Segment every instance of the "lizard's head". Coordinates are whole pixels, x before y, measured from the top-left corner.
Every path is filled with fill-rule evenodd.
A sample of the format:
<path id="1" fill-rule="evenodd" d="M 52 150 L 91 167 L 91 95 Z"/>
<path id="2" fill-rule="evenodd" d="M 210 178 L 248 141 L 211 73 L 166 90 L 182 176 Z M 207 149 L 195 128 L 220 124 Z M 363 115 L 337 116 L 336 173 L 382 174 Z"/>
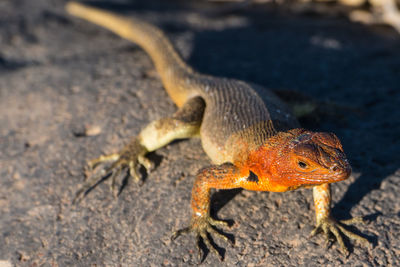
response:
<path id="1" fill-rule="evenodd" d="M 268 169 L 268 172 L 261 176 L 269 177 L 269 183 L 278 191 L 285 191 L 295 189 L 299 187 L 323 184 L 336 182 L 347 179 L 351 173 L 351 168 L 343 151 L 342 145 L 336 135 L 332 133 L 307 131 L 303 129 L 295 129 L 288 132 L 279 134 L 271 139 L 272 146 L 267 144 L 269 152 L 264 161 L 270 168 L 256 168 L 259 170 Z"/>
<path id="2" fill-rule="evenodd" d="M 276 155 L 280 164 L 277 165 L 276 170 L 280 175 L 281 178 L 286 177 L 289 183 L 295 182 L 295 184 L 308 185 L 337 182 L 348 178 L 351 173 L 351 168 L 345 155 L 340 141 L 335 134 L 323 132 L 313 132 L 297 129 L 289 133 L 293 134 L 293 138 L 288 138 L 288 142 L 283 146 L 281 151 Z"/>

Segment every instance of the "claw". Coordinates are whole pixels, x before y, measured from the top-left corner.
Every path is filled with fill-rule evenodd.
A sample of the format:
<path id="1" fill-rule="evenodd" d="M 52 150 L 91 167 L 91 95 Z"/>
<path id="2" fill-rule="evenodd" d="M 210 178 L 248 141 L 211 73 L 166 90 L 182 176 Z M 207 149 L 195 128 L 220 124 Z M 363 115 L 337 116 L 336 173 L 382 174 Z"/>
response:
<path id="1" fill-rule="evenodd" d="M 154 163 L 150 160 L 144 156 L 139 156 L 138 158 L 138 162 L 145 167 L 147 171 L 149 171 L 153 170 L 154 167 Z"/>
<path id="2" fill-rule="evenodd" d="M 203 251 L 200 246 L 201 239 L 200 235 L 197 235 L 196 238 L 196 245 L 198 252 L 198 259 L 201 264 L 202 260 L 204 260 L 203 258 L 204 254 L 203 256 Z"/>
<path id="3" fill-rule="evenodd" d="M 203 216 L 197 217 L 192 218 L 191 226 L 175 231 L 171 236 L 171 240 L 174 240 L 181 235 L 191 232 L 195 232 L 197 241 L 196 243 L 199 251 L 199 257 L 201 261 L 202 255 L 202 251 L 200 247 L 200 240 L 202 240 L 208 249 L 214 254 L 223 262 L 223 256 L 218 251 L 215 245 L 210 241 L 210 237 L 215 236 L 229 243 L 233 246 L 233 242 L 226 236 L 220 233 L 212 227 L 217 225 L 224 226 L 229 226 L 226 222 L 213 219 L 208 216 Z"/>
<path id="4" fill-rule="evenodd" d="M 111 178 L 111 181 L 110 190 L 112 193 L 114 198 L 116 198 L 118 194 L 118 188 L 116 186 L 116 181 L 117 179 L 120 175 L 122 171 L 122 168 L 120 167 L 118 167 L 112 174 L 110 178 Z"/>
<path id="5" fill-rule="evenodd" d="M 100 157 L 89 161 L 88 163 L 88 167 L 91 171 L 92 170 L 98 166 L 99 164 L 111 161 L 115 162 L 119 160 L 120 156 L 118 153 L 112 153 L 114 154 L 104 155 L 100 156 Z"/>
<path id="6" fill-rule="evenodd" d="M 210 226 L 211 227 L 207 227 L 207 230 L 210 235 L 212 234 L 212 235 L 216 236 L 221 239 L 228 243 L 233 247 L 234 245 L 233 241 L 228 238 L 228 237 L 223 234 L 220 233 L 212 227 Z"/>
<path id="7" fill-rule="evenodd" d="M 142 179 L 140 179 L 140 175 L 137 169 L 136 164 L 132 161 L 128 163 L 129 167 L 129 175 L 136 181 L 134 182 L 138 182 Z"/>
<path id="8" fill-rule="evenodd" d="M 346 225 L 351 225 L 357 223 L 361 224 L 365 224 L 366 223 L 363 219 L 362 217 L 356 217 L 349 219 L 345 220 L 341 220 L 340 223 Z"/>
<path id="9" fill-rule="evenodd" d="M 313 237 L 318 233 L 319 233 L 321 229 L 319 229 L 321 228 L 317 225 L 311 232 L 308 238 L 312 238 Z"/>
<path id="10" fill-rule="evenodd" d="M 110 176 L 111 180 L 110 190 L 115 198 L 120 193 L 117 189 L 117 179 L 121 177 L 121 172 L 128 170 L 130 175 L 134 178 L 136 182 L 141 182 L 140 174 L 137 168 L 138 164 L 142 164 L 148 171 L 152 165 L 151 161 L 143 156 L 148 152 L 140 143 L 138 139 L 134 138 L 120 153 L 116 153 L 101 156 L 88 162 L 88 169 L 92 170 L 99 166 L 97 171 L 85 181 L 81 187 L 77 191 L 72 203 L 74 204 L 78 203 L 83 199 L 90 189 L 95 187 L 104 179 L 109 178 L 106 176 Z M 104 164 L 105 167 L 100 166 Z"/>
<path id="11" fill-rule="evenodd" d="M 172 242 L 174 240 L 178 237 L 183 234 L 185 234 L 191 231 L 191 228 L 190 227 L 187 227 L 183 228 L 173 232 L 172 236 L 171 234 L 171 238 Z"/>
<path id="12" fill-rule="evenodd" d="M 360 236 L 349 231 L 342 226 L 338 224 L 338 228 L 343 232 L 343 234 L 352 239 L 354 239 L 360 242 L 364 245 L 369 246 L 370 244 L 370 243 L 367 239 Z M 347 220 L 341 220 L 340 223 L 347 225 L 352 225 L 358 223 L 365 224 L 365 222 L 362 217 L 357 217 Z"/>
<path id="13" fill-rule="evenodd" d="M 347 256 L 350 254 L 343 240 L 342 235 L 355 240 L 359 241 L 365 245 L 369 244 L 368 240 L 344 228 L 340 223 L 347 225 L 350 225 L 356 223 L 364 223 L 363 218 L 358 217 L 347 220 L 340 221 L 338 224 L 333 218 L 328 217 L 321 220 L 314 229 L 311 233 L 309 237 L 312 237 L 322 230 L 326 238 L 326 245 L 329 241 L 329 234 L 332 233 L 335 237 L 339 245 L 342 252 Z"/>
<path id="14" fill-rule="evenodd" d="M 229 227 L 229 226 L 228 222 L 220 220 L 216 220 L 210 217 L 209 219 L 209 223 L 214 226 L 219 226 L 223 228 L 225 228 Z"/>
<path id="15" fill-rule="evenodd" d="M 208 226 L 207 229 L 204 229 L 197 234 L 200 235 L 207 248 L 213 253 L 221 260 L 219 261 L 223 261 L 223 257 L 218 251 L 212 243 L 211 245 L 211 242 L 207 234 L 209 229 L 208 230 Z M 199 244 L 198 245 L 199 247 Z"/>
<path id="16" fill-rule="evenodd" d="M 342 236 L 338 229 L 339 224 L 338 226 L 338 224 L 331 225 L 331 223 L 328 227 L 330 232 L 333 233 L 344 255 L 347 256 L 349 255 L 349 252 L 345 244 L 344 243 Z M 345 234 L 344 231 L 343 234 Z"/>

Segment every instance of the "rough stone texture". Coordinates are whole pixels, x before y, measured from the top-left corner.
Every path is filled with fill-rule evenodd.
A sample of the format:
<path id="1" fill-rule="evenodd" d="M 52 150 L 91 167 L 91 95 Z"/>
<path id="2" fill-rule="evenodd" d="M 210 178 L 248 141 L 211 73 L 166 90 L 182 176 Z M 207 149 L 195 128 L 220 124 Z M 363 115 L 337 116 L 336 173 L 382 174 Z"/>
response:
<path id="1" fill-rule="evenodd" d="M 171 243 L 169 238 L 172 231 L 186 225 L 190 217 L 190 192 L 196 170 L 209 163 L 198 140 L 176 142 L 149 156 L 158 164 L 141 187 L 130 181 L 118 199 L 113 199 L 105 182 L 89 193 L 86 199 L 78 206 L 69 205 L 74 193 L 82 181 L 85 161 L 103 153 L 116 151 L 148 122 L 174 112 L 175 107 L 168 98 L 146 54 L 136 46 L 86 22 L 70 18 L 63 12 L 63 0 L 1 0 L 0 5 L 0 262 L 3 266 L 137 266 L 181 266 L 196 265 L 197 259 L 193 236 L 184 236 Z M 239 190 L 218 192 L 213 201 L 214 216 L 235 220 L 232 231 L 236 238 L 235 248 L 227 247 L 223 266 L 394 266 L 400 262 L 400 152 L 400 37 L 393 30 L 383 27 L 367 27 L 351 23 L 342 18 L 295 16 L 268 5 L 224 15 L 215 13 L 221 6 L 191 1 L 104 1 L 100 6 L 125 14 L 138 16 L 158 24 L 166 31 L 189 63 L 202 72 L 252 81 L 271 88 L 298 90 L 319 99 L 359 108 L 361 114 L 347 112 L 345 117 L 330 117 L 317 124 L 308 122 L 306 126 L 316 129 L 335 132 L 341 139 L 355 171 L 352 179 L 333 185 L 334 206 L 333 215 L 339 219 L 365 215 L 370 223 L 357 227 L 374 245 L 370 249 L 350 242 L 352 254 L 347 259 L 341 255 L 336 244 L 326 251 L 323 236 L 307 239 L 315 220 L 310 189 L 284 193 L 252 192 Z M 79 137 L 82 130 L 97 126 L 102 130 L 98 136 Z M 221 265 L 215 255 L 209 254 L 203 264 L 207 266 Z"/>

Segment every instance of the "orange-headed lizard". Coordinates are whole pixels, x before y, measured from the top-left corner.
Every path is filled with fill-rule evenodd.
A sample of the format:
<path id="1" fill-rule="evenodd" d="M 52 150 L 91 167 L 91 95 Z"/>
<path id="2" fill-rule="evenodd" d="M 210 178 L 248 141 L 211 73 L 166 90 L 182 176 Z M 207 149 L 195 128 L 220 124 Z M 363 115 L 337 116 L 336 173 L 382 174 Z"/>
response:
<path id="1" fill-rule="evenodd" d="M 350 224 L 363 221 L 359 218 L 338 222 L 330 216 L 330 183 L 346 180 L 350 175 L 351 169 L 338 138 L 332 133 L 310 131 L 300 128 L 296 119 L 287 106 L 271 92 L 264 88 L 238 80 L 215 77 L 198 73 L 185 63 L 161 30 L 154 26 L 134 18 L 125 18 L 118 15 L 77 3 L 71 2 L 65 7 L 69 13 L 102 26 L 125 38 L 138 44 L 150 55 L 169 95 L 179 108 L 177 112 L 171 116 L 151 122 L 118 153 L 103 156 L 90 162 L 89 167 L 99 166 L 100 171 L 88 178 L 77 193 L 75 200 L 81 200 L 89 189 L 96 185 L 105 175 L 111 175 L 113 188 L 122 171 L 128 171 L 131 177 L 139 182 L 138 166 L 142 165 L 148 169 L 153 165 L 145 156 L 148 152 L 154 151 L 177 139 L 200 136 L 203 148 L 214 164 L 201 169 L 196 176 L 191 196 L 192 218 L 189 226 L 174 233 L 173 238 L 187 232 L 194 232 L 199 243 L 201 239 L 209 249 L 219 255 L 218 251 L 210 244 L 209 236 L 214 235 L 229 241 L 227 237 L 216 231 L 214 227 L 227 226 L 227 222 L 216 220 L 210 217 L 210 199 L 211 189 L 222 189 L 243 188 L 248 190 L 282 192 L 303 187 L 313 187 L 317 226 L 312 235 L 321 230 L 328 238 L 331 233 L 335 236 L 343 252 L 348 255 L 348 250 L 344 244 L 342 235 L 368 244 L 366 239 L 348 231 L 339 223 Z"/>

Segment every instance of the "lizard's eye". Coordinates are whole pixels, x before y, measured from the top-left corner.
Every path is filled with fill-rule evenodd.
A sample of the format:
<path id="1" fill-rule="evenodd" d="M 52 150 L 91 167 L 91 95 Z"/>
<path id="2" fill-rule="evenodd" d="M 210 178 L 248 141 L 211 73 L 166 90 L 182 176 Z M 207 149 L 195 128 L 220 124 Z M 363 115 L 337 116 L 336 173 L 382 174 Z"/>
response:
<path id="1" fill-rule="evenodd" d="M 298 161 L 298 166 L 303 169 L 306 169 L 308 166 L 308 164 L 303 161 Z"/>

